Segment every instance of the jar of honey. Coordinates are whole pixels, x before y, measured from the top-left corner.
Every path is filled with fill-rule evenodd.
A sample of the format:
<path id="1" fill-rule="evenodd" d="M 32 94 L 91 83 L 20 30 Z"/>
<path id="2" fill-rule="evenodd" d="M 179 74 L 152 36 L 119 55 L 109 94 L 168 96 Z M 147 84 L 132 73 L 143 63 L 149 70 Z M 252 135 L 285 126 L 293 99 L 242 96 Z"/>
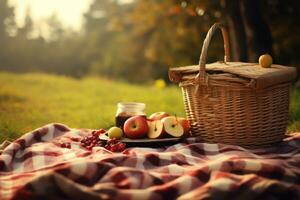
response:
<path id="1" fill-rule="evenodd" d="M 123 128 L 123 126 L 126 120 L 131 117 L 134 116 L 140 115 L 145 117 L 146 119 L 145 107 L 147 106 L 143 103 L 129 102 L 122 102 L 117 104 L 117 110 L 115 120 L 116 126 L 121 128 L 122 130 Z"/>

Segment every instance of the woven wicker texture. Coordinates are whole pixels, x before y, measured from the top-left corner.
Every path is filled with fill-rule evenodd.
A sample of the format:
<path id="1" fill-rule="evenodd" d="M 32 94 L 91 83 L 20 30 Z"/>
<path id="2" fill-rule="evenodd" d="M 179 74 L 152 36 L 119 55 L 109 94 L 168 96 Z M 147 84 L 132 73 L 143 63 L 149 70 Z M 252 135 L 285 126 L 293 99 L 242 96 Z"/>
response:
<path id="1" fill-rule="evenodd" d="M 207 50 L 212 36 L 217 29 L 221 29 L 224 42 L 225 56 L 225 63 L 230 61 L 229 48 L 227 31 L 222 24 L 216 23 L 209 30 L 203 45 L 199 63 L 199 73 L 195 74 L 191 73 L 179 78 L 173 73 L 169 73 L 170 79 L 174 82 L 179 82 L 182 89 L 185 109 L 187 116 L 192 128 L 192 135 L 200 135 L 205 142 L 233 144 L 249 148 L 254 148 L 266 146 L 279 142 L 283 139 L 286 130 L 288 119 L 289 95 L 289 82 L 282 83 L 261 89 L 254 88 L 251 84 L 254 82 L 254 79 L 237 76 L 233 74 L 227 73 L 208 74 L 206 70 L 206 60 Z M 215 78 L 209 79 L 210 75 Z"/>
<path id="2" fill-rule="evenodd" d="M 296 68 L 273 64 L 270 68 L 263 68 L 257 63 L 230 62 L 215 62 L 205 65 L 206 71 L 206 77 L 207 81 L 213 82 L 218 81 L 233 82 L 237 82 L 248 85 L 255 89 L 263 89 L 277 84 L 289 82 L 296 78 Z M 173 82 L 178 83 L 184 80 L 189 80 L 194 81 L 196 75 L 199 71 L 199 67 L 200 66 L 196 65 L 181 67 L 171 68 L 169 72 L 170 73 L 170 77 Z"/>

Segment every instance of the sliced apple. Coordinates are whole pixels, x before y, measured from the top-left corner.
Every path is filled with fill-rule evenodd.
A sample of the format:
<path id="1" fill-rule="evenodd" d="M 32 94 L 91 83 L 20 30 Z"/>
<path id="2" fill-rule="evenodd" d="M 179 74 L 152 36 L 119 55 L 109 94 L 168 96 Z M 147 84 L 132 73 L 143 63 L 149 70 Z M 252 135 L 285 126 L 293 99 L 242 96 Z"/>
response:
<path id="1" fill-rule="evenodd" d="M 156 112 L 152 114 L 151 114 L 148 119 L 153 121 L 158 120 L 160 120 L 164 118 L 164 117 L 168 117 L 170 115 L 168 113 L 164 112 Z"/>
<path id="2" fill-rule="evenodd" d="M 180 117 L 178 119 L 179 122 L 182 126 L 184 130 L 184 133 L 187 135 L 189 135 L 190 129 L 190 123 L 189 122 L 186 118 Z"/>
<path id="3" fill-rule="evenodd" d="M 157 120 L 153 121 L 148 121 L 149 130 L 148 133 L 148 138 L 153 139 L 154 139 L 162 137 L 163 133 L 164 133 L 163 124 L 161 120 Z"/>
<path id="4" fill-rule="evenodd" d="M 173 116 L 168 116 L 170 117 L 166 117 L 161 120 L 163 124 L 164 127 L 164 131 L 169 135 L 173 137 L 182 137 L 184 133 L 184 130 L 182 126 L 179 122 L 177 117 Z"/>

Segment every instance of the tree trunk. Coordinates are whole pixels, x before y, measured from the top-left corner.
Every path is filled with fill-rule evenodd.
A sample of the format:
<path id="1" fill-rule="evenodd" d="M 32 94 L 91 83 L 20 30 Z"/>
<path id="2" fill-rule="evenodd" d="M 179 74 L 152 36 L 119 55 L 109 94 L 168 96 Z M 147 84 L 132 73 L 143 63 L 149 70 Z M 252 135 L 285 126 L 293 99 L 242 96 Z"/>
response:
<path id="1" fill-rule="evenodd" d="M 266 53 L 273 54 L 272 47 L 272 38 L 270 30 L 267 24 L 264 20 L 260 11 L 259 2 L 259 0 L 243 0 L 241 1 L 242 5 L 242 13 L 244 21 L 246 33 L 248 41 L 248 53 L 249 61 L 256 62 L 257 62 L 259 56 Z"/>
<path id="2" fill-rule="evenodd" d="M 232 61 L 246 61 L 248 60 L 247 51 L 247 43 L 245 31 L 243 22 L 240 9 L 240 0 L 225 0 L 223 1 L 222 2 L 222 7 L 224 8 L 229 28 L 230 41 L 233 55 L 232 56 Z"/>

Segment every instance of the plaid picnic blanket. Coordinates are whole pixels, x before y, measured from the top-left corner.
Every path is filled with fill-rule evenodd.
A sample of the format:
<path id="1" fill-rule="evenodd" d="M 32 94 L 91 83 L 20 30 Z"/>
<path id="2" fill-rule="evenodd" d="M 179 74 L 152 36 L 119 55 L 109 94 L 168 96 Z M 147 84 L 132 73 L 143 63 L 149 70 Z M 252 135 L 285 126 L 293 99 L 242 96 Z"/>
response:
<path id="1" fill-rule="evenodd" d="M 300 134 L 293 137 L 288 138 L 279 145 L 264 149 L 248 150 L 237 146 L 201 143 L 198 138 L 191 138 L 182 143 L 162 148 L 146 148 L 136 147 L 127 149 L 121 153 L 113 153 L 101 147 L 96 147 L 89 151 L 80 147 L 78 139 L 92 131 L 73 129 L 61 124 L 50 124 L 24 135 L 6 147 L 0 156 L 0 200 L 13 199 L 119 199 L 125 200 L 140 199 L 149 200 L 172 199 L 265 199 L 300 199 Z M 61 148 L 60 142 L 71 142 L 71 148 Z"/>

